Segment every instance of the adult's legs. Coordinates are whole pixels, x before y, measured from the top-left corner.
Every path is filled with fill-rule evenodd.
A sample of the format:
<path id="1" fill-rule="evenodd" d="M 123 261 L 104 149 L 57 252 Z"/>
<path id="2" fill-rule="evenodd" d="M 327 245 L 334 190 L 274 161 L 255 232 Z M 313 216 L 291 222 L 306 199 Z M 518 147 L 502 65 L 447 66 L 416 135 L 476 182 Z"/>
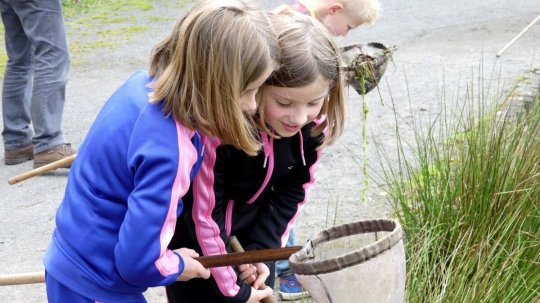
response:
<path id="1" fill-rule="evenodd" d="M 0 0 L 0 9 L 5 32 L 5 43 L 8 59 L 3 79 L 2 100 L 3 126 L 2 134 L 4 142 L 4 146 L 6 150 L 18 148 L 24 145 L 30 144 L 34 133 L 31 126 L 30 106 L 31 102 L 32 77 L 32 46 L 30 41 L 26 35 L 20 20 L 18 16 L 8 1 Z"/>
<path id="2" fill-rule="evenodd" d="M 13 9 L 21 21 L 22 26 L 34 49 L 34 71 L 32 95 L 32 100 L 30 109 L 34 132 L 33 142 L 34 146 L 34 153 L 39 153 L 65 142 L 61 128 L 65 97 L 65 91 L 68 78 L 70 60 L 67 39 L 64 24 L 61 2 L 60 0 L 31 0 L 29 1 L 10 1 Z"/>

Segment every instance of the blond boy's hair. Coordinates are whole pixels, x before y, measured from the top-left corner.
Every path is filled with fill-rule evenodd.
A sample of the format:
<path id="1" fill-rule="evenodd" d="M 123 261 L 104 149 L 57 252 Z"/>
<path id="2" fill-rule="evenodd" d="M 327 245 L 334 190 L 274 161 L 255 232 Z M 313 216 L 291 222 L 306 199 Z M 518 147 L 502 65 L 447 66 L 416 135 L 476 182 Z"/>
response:
<path id="1" fill-rule="evenodd" d="M 338 0 L 334 2 L 341 2 L 343 6 L 345 12 L 351 16 L 355 16 L 363 20 L 363 24 L 373 24 L 379 16 L 380 6 L 378 0 Z"/>
<path id="2" fill-rule="evenodd" d="M 312 137 L 319 137 L 325 130 L 325 135 L 321 147 L 333 143 L 341 134 L 343 130 L 345 117 L 344 83 L 342 74 L 339 69 L 341 60 L 339 51 L 332 37 L 322 24 L 307 16 L 294 13 L 285 13 L 272 16 L 272 23 L 277 33 L 280 52 L 278 59 L 279 69 L 273 72 L 260 90 L 258 107 L 259 123 L 267 133 L 271 133 L 262 121 L 264 116 L 264 91 L 266 85 L 295 88 L 308 85 L 321 77 L 329 83 L 330 89 L 319 114 L 319 118 L 325 117 L 323 123 L 315 127 L 312 131 Z"/>
<path id="3" fill-rule="evenodd" d="M 253 131 L 253 124 L 248 115 L 244 114 L 239 103 L 240 96 L 249 84 L 262 76 L 269 66 L 273 67 L 278 52 L 278 48 L 274 33 L 266 13 L 253 6 L 251 2 L 237 0 L 229 1 L 204 1 L 197 4 L 176 24 L 171 34 L 154 48 L 151 57 L 149 72 L 155 79 L 150 86 L 154 89 L 150 94 L 150 102 L 163 102 L 165 114 L 171 114 L 179 122 L 190 129 L 198 130 L 207 135 L 216 136 L 225 144 L 230 144 L 254 156 L 261 146 Z"/>

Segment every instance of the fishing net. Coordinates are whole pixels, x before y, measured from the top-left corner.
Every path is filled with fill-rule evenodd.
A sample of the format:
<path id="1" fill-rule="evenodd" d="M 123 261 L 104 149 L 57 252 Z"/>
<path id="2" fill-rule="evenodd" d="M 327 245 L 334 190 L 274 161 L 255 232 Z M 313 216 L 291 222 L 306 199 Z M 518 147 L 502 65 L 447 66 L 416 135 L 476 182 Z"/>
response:
<path id="1" fill-rule="evenodd" d="M 382 43 L 372 42 L 368 43 L 353 44 L 341 48 L 345 75 L 347 83 L 353 87 L 358 94 L 365 95 L 376 87 L 385 72 L 389 61 L 396 47 L 388 47 Z"/>
<path id="2" fill-rule="evenodd" d="M 333 227 L 320 232 L 313 236 L 304 247 L 289 258 L 290 267 L 299 281 L 311 294 L 314 300 L 319 303 L 370 302 L 382 303 L 387 302 L 404 302 L 405 290 L 405 253 L 402 239 L 403 233 L 400 225 L 396 221 L 384 219 L 361 221 Z"/>

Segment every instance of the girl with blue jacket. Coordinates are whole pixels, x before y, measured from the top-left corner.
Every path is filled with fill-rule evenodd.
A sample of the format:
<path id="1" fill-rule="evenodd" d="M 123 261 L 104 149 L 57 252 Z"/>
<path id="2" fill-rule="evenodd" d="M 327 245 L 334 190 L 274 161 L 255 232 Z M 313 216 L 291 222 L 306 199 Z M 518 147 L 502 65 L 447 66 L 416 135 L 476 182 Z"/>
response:
<path id="1" fill-rule="evenodd" d="M 274 68 L 277 50 L 276 40 L 265 13 L 240 0 L 225 1 L 206 1 L 196 4 L 175 26 L 171 34 L 153 49 L 149 72 L 136 72 L 111 96 L 100 112 L 81 146 L 69 174 L 65 195 L 56 215 L 56 225 L 50 245 L 44 257 L 48 302 L 146 302 L 143 293 L 148 287 L 165 285 L 194 278 L 208 278 L 211 273 L 193 258 L 199 255 L 194 250 L 183 248 L 171 250 L 168 246 L 174 233 L 176 220 L 183 210 L 185 196 L 203 161 L 204 147 L 203 136 L 215 137 L 248 154 L 255 154 L 260 145 L 252 130 L 252 123 L 243 112 L 255 110 L 255 94 Z M 273 293 L 270 288 L 257 291 L 256 298 L 261 299 Z"/>

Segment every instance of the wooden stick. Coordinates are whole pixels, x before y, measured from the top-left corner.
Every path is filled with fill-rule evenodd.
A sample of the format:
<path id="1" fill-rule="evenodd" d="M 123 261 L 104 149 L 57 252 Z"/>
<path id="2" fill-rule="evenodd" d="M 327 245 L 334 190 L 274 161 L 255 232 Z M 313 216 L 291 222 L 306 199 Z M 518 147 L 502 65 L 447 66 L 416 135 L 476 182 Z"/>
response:
<path id="1" fill-rule="evenodd" d="M 235 236 L 231 236 L 229 240 L 232 250 L 237 253 L 243 253 L 244 251 L 243 247 Z M 260 301 L 260 302 L 265 303 L 276 303 L 276 302 L 273 297 L 274 296 L 269 296 L 271 297 L 267 297 Z M 266 285 L 264 283 L 260 286 L 263 288 L 266 288 Z M 255 263 L 259 263 L 257 262 L 251 262 L 247 263 L 242 263 L 244 264 Z"/>
<path id="2" fill-rule="evenodd" d="M 33 284 L 44 283 L 45 279 L 45 275 L 43 271 L 41 272 L 36 272 L 22 273 L 14 274 L 0 275 L 0 286 L 15 285 L 29 284 Z"/>
<path id="3" fill-rule="evenodd" d="M 217 267 L 237 265 L 273 261 L 288 259 L 290 255 L 302 248 L 301 246 L 294 246 L 292 247 L 288 247 L 272 249 L 268 249 L 253 251 L 232 253 L 220 255 L 209 256 L 205 256 L 194 258 L 197 260 L 205 267 Z M 31 284 L 44 283 L 44 272 L 35 272 L 0 275 L 0 286 Z"/>
<path id="4" fill-rule="evenodd" d="M 71 165 L 77 155 L 75 154 L 62 159 L 40 167 L 26 172 L 16 176 L 8 179 L 8 184 L 12 185 L 25 180 L 45 173 L 55 169 Z"/>
<path id="5" fill-rule="evenodd" d="M 511 45 L 520 37 L 531 27 L 539 20 L 540 20 L 540 15 L 539 15 L 529 24 L 516 36 L 504 47 L 496 54 L 496 57 L 500 57 L 503 52 Z"/>
<path id="6" fill-rule="evenodd" d="M 207 256 L 203 256 L 195 258 L 197 260 L 205 267 L 217 267 L 237 265 L 256 263 L 273 261 L 284 260 L 288 259 L 293 254 L 302 248 L 302 246 L 291 246 L 293 247 L 288 247 L 247 251 L 242 251 L 219 255 Z"/>

